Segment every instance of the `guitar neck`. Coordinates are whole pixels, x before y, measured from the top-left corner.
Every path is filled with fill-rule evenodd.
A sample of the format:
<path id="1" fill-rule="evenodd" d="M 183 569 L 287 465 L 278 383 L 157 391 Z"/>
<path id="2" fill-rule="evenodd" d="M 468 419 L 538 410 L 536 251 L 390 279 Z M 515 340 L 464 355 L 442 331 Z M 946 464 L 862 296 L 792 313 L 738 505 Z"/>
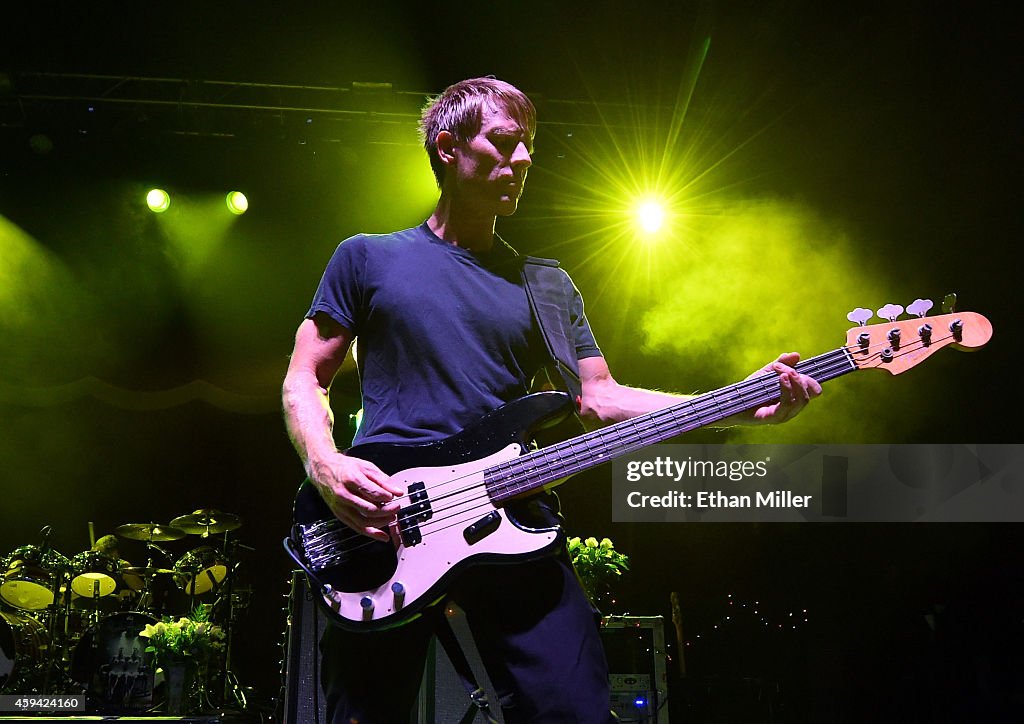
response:
<path id="1" fill-rule="evenodd" d="M 778 400 L 781 394 L 777 374 L 769 373 L 714 390 L 669 407 L 626 420 L 493 466 L 484 472 L 487 489 L 493 501 L 499 503 L 551 484 L 582 471 L 643 448 L 695 429 L 716 423 L 735 414 Z M 841 348 L 796 364 L 796 370 L 822 383 L 858 369 L 847 349 Z"/>

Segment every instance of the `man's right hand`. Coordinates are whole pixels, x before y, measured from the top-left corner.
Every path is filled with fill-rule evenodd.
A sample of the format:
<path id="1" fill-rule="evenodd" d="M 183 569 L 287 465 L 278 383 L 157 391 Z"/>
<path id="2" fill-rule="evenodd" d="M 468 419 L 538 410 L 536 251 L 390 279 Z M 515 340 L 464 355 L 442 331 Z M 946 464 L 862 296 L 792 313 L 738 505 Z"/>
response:
<path id="1" fill-rule="evenodd" d="M 325 459 L 309 462 L 307 474 L 335 516 L 343 523 L 360 534 L 382 541 L 391 540 L 387 528 L 396 519 L 400 504 L 400 498 L 406 494 L 406 489 L 390 482 L 389 477 L 373 463 L 337 452 Z"/>

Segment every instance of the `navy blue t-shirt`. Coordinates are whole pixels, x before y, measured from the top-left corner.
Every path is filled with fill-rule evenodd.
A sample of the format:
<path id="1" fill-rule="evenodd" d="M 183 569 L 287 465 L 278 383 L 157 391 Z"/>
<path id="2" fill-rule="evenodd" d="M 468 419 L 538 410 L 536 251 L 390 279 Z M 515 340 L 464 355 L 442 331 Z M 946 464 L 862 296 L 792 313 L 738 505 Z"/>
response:
<path id="1" fill-rule="evenodd" d="M 492 251 L 476 254 L 437 238 L 425 223 L 417 227 L 385 235 L 358 235 L 341 242 L 330 260 L 306 317 L 324 313 L 354 333 L 365 415 L 353 442 L 424 442 L 452 435 L 502 404 L 527 393 L 534 374 L 550 361 L 528 305 L 516 253 L 497 237 Z M 586 318 L 581 297 L 566 274 L 565 281 L 573 301 L 569 313 L 578 359 L 601 355 Z"/>

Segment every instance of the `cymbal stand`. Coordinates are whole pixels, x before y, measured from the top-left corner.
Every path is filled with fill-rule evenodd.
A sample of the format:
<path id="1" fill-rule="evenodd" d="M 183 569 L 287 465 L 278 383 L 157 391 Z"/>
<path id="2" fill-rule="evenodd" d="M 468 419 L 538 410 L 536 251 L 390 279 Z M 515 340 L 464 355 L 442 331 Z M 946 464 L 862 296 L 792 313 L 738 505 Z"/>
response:
<path id="1" fill-rule="evenodd" d="M 156 605 L 152 595 L 151 586 L 151 575 L 141 575 L 142 587 L 136 607 L 141 613 L 151 609 L 156 614 L 155 608 L 150 608 Z M 154 561 L 150 547 L 151 543 L 147 543 L 147 557 L 145 569 L 149 571 L 153 569 Z M 159 619 L 161 617 L 155 616 Z"/>
<path id="2" fill-rule="evenodd" d="M 225 703 L 233 699 L 243 711 L 248 706 L 245 693 L 231 667 L 232 656 L 233 631 L 235 619 L 234 583 L 237 571 L 241 564 L 237 557 L 239 545 L 237 541 L 228 542 L 226 532 L 224 550 L 226 559 L 230 566 L 226 586 L 227 613 L 224 627 L 225 635 L 224 661 L 223 668 L 224 682 L 222 698 Z M 229 544 L 231 550 L 228 552 Z"/>

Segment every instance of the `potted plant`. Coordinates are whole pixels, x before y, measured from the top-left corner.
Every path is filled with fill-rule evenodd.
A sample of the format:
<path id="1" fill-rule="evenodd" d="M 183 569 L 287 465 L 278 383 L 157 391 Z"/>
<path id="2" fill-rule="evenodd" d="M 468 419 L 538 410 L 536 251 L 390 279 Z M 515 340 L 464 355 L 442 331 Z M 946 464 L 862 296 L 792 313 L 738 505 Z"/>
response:
<path id="1" fill-rule="evenodd" d="M 213 654 L 223 649 L 225 634 L 221 627 L 209 620 L 210 606 L 198 606 L 189 617 L 181 617 L 176 620 L 171 617 L 165 617 L 157 623 L 147 625 L 139 635 L 148 640 L 146 651 L 154 654 L 156 665 L 163 671 L 165 682 L 168 714 L 185 714 L 186 702 L 199 675 L 204 673 Z"/>

